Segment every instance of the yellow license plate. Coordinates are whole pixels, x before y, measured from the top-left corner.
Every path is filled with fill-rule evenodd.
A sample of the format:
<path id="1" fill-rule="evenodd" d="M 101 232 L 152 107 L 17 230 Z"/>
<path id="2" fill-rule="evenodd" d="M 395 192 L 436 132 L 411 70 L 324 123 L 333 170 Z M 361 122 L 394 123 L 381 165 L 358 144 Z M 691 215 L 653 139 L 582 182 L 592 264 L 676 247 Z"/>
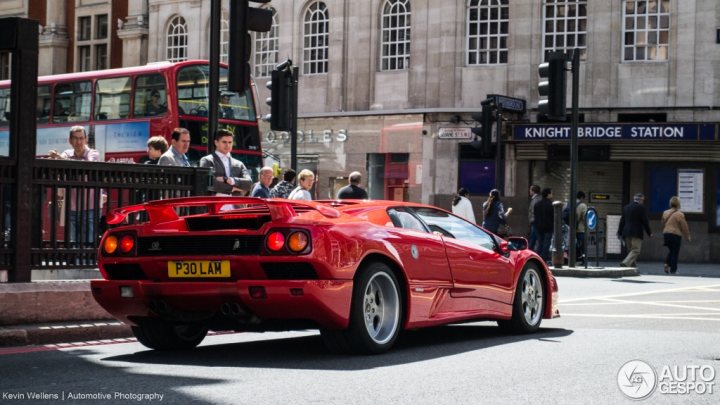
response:
<path id="1" fill-rule="evenodd" d="M 168 277 L 173 278 L 186 278 L 209 277 L 230 277 L 230 262 L 226 260 L 220 261 L 168 261 Z"/>

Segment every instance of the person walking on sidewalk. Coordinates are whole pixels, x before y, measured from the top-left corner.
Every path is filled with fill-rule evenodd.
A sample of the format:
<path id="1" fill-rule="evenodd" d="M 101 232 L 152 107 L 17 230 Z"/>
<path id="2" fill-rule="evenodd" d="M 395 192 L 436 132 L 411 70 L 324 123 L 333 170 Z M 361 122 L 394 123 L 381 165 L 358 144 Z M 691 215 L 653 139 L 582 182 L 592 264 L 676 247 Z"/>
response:
<path id="1" fill-rule="evenodd" d="M 585 255 L 585 240 L 586 224 L 585 217 L 587 212 L 586 195 L 583 191 L 578 191 L 576 195 L 576 255 L 577 261 L 585 264 L 586 260 Z"/>
<path id="2" fill-rule="evenodd" d="M 691 239 L 689 228 L 684 213 L 680 211 L 681 204 L 680 199 L 676 196 L 672 196 L 669 202 L 670 208 L 663 212 L 662 219 L 664 244 L 668 249 L 668 254 L 665 260 L 664 267 L 665 273 L 676 274 L 677 270 L 677 265 L 682 238 L 684 236 L 690 243 Z"/>
<path id="3" fill-rule="evenodd" d="M 650 237 L 652 237 L 652 233 L 650 228 L 646 210 L 643 204 L 645 198 L 642 193 L 636 193 L 632 202 L 624 207 L 618 228 L 617 236 L 623 240 L 628 251 L 627 255 L 624 260 L 619 264 L 623 267 L 637 267 L 637 258 L 640 254 L 643 240 L 644 232 Z"/>
<path id="4" fill-rule="evenodd" d="M 529 190 L 530 201 L 529 203 L 528 214 L 529 226 L 528 245 L 529 249 L 535 251 L 539 251 L 539 247 L 536 246 L 538 239 L 537 232 L 535 224 L 534 209 L 535 205 L 542 199 L 541 193 L 541 189 L 539 185 L 532 185 Z"/>
<path id="5" fill-rule="evenodd" d="M 508 208 L 506 212 L 501 201 L 499 190 L 493 189 L 489 194 L 488 199 L 483 204 L 483 218 L 482 227 L 495 234 L 498 234 L 500 225 L 506 224 L 506 217 L 512 213 L 512 207 Z M 501 236 L 509 236 L 507 235 L 498 235 Z"/>
<path id="6" fill-rule="evenodd" d="M 460 188 L 457 193 L 454 197 L 452 203 L 452 210 L 453 214 L 465 219 L 470 222 L 474 224 L 476 223 L 474 212 L 471 201 L 469 199 L 469 191 L 464 188 Z"/>
<path id="7" fill-rule="evenodd" d="M 551 258 L 550 251 L 551 242 L 554 228 L 554 212 L 552 198 L 552 188 L 544 188 L 541 193 L 542 197 L 534 206 L 534 221 L 537 233 L 536 252 L 545 262 L 549 262 Z"/>

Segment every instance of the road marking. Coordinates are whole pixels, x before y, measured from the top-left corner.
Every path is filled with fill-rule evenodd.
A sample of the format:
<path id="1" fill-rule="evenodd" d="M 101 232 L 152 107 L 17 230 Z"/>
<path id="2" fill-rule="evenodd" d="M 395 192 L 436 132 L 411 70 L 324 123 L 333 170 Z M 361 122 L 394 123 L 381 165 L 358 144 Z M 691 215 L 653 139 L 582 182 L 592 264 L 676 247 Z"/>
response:
<path id="1" fill-rule="evenodd" d="M 694 309 L 710 311 L 720 312 L 720 308 L 704 307 L 684 305 L 670 304 L 666 304 L 658 302 L 648 301 L 647 302 L 641 301 L 622 300 L 606 298 L 604 300 L 612 302 L 627 304 L 645 305 L 666 307 L 679 308 Z"/>
<path id="2" fill-rule="evenodd" d="M 720 322 L 720 318 L 687 317 L 679 316 L 651 315 L 643 315 L 621 314 L 593 314 L 571 313 L 562 313 L 563 317 L 569 316 L 570 317 L 582 317 L 605 318 L 613 318 L 636 319 L 658 319 L 669 320 L 667 319 L 686 320 L 713 321 Z"/>
<path id="3" fill-rule="evenodd" d="M 591 302 L 583 303 L 579 302 L 563 303 L 562 302 L 563 306 L 591 306 L 614 305 L 620 305 L 626 302 L 618 300 L 609 301 L 609 299 L 604 299 L 608 302 Z M 680 304 L 685 303 L 720 303 L 720 300 L 671 300 L 667 301 L 653 301 L 659 303 L 673 304 L 674 303 Z"/>
<path id="4" fill-rule="evenodd" d="M 598 300 L 618 298 L 639 296 L 672 292 L 685 291 L 690 291 L 695 290 L 702 291 L 702 289 L 715 288 L 720 288 L 720 283 L 715 285 L 703 286 L 686 287 L 671 289 L 657 290 L 642 292 L 622 294 L 604 296 L 590 297 L 578 298 L 563 300 L 562 299 L 558 302 L 561 304 L 590 300 Z"/>

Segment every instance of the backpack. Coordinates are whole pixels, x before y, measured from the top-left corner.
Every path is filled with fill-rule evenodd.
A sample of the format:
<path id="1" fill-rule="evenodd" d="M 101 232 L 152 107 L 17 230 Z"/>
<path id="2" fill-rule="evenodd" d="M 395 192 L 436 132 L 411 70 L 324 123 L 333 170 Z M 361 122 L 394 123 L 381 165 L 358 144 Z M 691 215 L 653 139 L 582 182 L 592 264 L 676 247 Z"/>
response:
<path id="1" fill-rule="evenodd" d="M 562 219 L 563 223 L 569 225 L 569 216 L 570 212 L 569 208 L 569 204 L 566 204 L 562 211 Z"/>

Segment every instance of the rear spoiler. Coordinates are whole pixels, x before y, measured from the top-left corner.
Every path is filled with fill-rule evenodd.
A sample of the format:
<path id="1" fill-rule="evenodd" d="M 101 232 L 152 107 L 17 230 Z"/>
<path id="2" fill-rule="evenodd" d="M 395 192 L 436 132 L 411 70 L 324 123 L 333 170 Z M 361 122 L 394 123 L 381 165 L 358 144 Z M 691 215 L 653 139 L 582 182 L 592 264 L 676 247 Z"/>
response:
<path id="1" fill-rule="evenodd" d="M 285 220 L 298 215 L 294 207 L 303 206 L 317 211 L 327 218 L 337 218 L 341 215 L 339 211 L 320 202 L 300 200 L 266 199 L 251 197 L 227 197 L 203 196 L 201 197 L 189 197 L 158 200 L 114 209 L 107 217 L 107 224 L 114 225 L 121 223 L 130 214 L 144 211 L 148 214 L 150 222 L 159 223 L 173 221 L 180 218 L 175 208 L 184 207 L 206 207 L 208 211 L 207 215 L 218 214 L 223 206 L 230 205 L 255 204 L 264 204 L 268 206 L 273 221 Z"/>

